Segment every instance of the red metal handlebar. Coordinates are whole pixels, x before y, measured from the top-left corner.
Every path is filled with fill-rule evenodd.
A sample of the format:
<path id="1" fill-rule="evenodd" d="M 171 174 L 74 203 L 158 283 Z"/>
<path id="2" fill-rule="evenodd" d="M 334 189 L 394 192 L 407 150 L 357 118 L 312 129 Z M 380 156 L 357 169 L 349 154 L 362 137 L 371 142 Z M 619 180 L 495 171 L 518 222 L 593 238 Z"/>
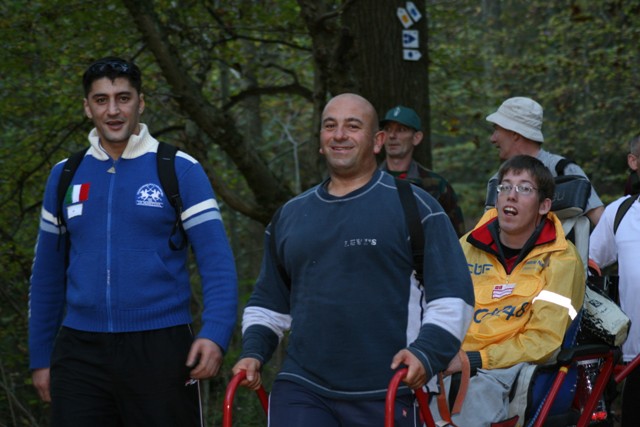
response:
<path id="1" fill-rule="evenodd" d="M 246 378 L 246 371 L 241 371 L 233 377 L 227 386 L 225 396 L 223 407 L 223 427 L 232 427 L 232 406 L 236 391 L 240 384 Z M 262 384 L 256 392 L 266 415 L 268 413 L 268 396 Z"/>
<path id="2" fill-rule="evenodd" d="M 632 371 L 640 366 L 640 353 L 626 365 L 620 365 L 620 369 L 616 370 L 615 381 L 617 383 L 619 383 L 627 377 Z"/>
<path id="3" fill-rule="evenodd" d="M 404 368 L 397 371 L 390 381 L 385 404 L 385 427 L 394 427 L 394 412 L 397 390 L 401 382 L 406 376 L 408 369 Z M 566 376 L 568 366 L 564 366 L 559 371 L 551 388 L 548 399 L 543 406 L 534 426 L 540 426 L 545 422 L 558 391 Z M 579 426 L 587 426 L 590 422 L 590 416 L 594 409 L 598 400 L 603 393 L 607 382 L 606 380 L 599 380 L 596 384 L 590 395 L 582 412 L 581 417 L 577 424 Z M 414 391 L 423 420 L 427 427 L 436 427 L 429 407 L 427 394 L 421 388 Z M 626 365 L 617 367 L 614 379 L 616 383 L 620 383 L 629 373 L 640 366 L 640 354 Z M 611 377 L 614 369 L 613 352 L 602 354 L 598 354 L 597 357 L 602 358 L 603 362 L 599 375 L 606 379 Z M 584 356 L 579 359 L 587 358 Z"/>
<path id="4" fill-rule="evenodd" d="M 385 405 L 385 427 L 394 427 L 394 422 L 395 402 L 397 391 L 401 381 L 406 377 L 408 370 L 406 367 L 397 371 L 390 381 L 387 393 Z M 436 427 L 436 426 L 429 407 L 427 394 L 422 388 L 414 390 L 419 409 L 423 419 L 427 427 Z"/>
<path id="5" fill-rule="evenodd" d="M 613 352 L 583 355 L 574 360 L 582 360 L 595 357 L 599 358 L 603 360 L 598 377 L 584 407 L 576 424 L 579 427 L 587 427 L 591 422 L 591 416 L 613 372 L 614 361 Z M 556 376 L 546 399 L 534 424 L 534 427 L 539 427 L 543 426 L 549 414 L 554 401 L 567 374 L 570 365 L 563 365 L 559 370 Z"/>

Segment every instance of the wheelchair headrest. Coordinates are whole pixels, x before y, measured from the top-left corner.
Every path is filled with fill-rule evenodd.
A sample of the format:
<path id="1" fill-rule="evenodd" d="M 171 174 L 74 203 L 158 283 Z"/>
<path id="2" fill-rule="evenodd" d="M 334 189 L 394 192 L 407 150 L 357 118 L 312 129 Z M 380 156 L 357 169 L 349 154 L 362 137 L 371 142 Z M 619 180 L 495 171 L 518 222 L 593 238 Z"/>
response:
<path id="1" fill-rule="evenodd" d="M 586 177 L 578 175 L 564 175 L 555 178 L 556 187 L 551 209 L 561 220 L 572 217 L 582 215 L 585 211 L 591 190 L 591 185 Z"/>

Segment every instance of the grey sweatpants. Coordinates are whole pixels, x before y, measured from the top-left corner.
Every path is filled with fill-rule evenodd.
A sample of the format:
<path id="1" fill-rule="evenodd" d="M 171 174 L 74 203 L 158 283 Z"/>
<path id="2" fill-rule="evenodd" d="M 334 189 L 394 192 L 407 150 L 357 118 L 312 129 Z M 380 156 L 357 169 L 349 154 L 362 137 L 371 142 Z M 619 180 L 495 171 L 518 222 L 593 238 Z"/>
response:
<path id="1" fill-rule="evenodd" d="M 509 418 L 509 395 L 512 387 L 521 369 L 529 364 L 521 363 L 510 368 L 487 370 L 479 369 L 476 375 L 470 378 L 469 387 L 460 413 L 452 416 L 452 422 L 458 426 L 471 427 L 489 427 L 492 422 L 504 421 Z M 430 402 L 430 408 L 435 420 L 440 420 L 436 396 Z M 449 391 L 450 377 L 446 377 L 444 380 L 447 396 Z"/>

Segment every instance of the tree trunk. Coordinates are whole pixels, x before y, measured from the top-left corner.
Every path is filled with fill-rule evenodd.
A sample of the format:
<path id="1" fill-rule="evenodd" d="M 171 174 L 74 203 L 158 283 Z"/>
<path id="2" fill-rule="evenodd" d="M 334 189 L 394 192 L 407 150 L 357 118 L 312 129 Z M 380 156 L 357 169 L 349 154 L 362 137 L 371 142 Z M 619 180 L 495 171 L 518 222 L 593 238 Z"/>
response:
<path id="1" fill-rule="evenodd" d="M 317 76 L 315 90 L 316 108 L 322 109 L 327 97 L 346 92 L 357 92 L 372 102 L 379 115 L 383 116 L 387 110 L 398 104 L 413 108 L 421 118 L 425 140 L 415 150 L 414 157 L 425 166 L 431 167 L 432 161 L 430 142 L 430 117 L 428 79 L 427 20 L 424 0 L 412 1 L 421 16 L 420 20 L 411 20 L 409 29 L 404 27 L 397 14 L 398 8 L 406 8 L 408 2 L 397 0 L 344 0 L 338 8 L 333 1 L 298 0 L 302 16 L 307 24 L 312 43 Z M 412 38 L 417 30 L 418 48 L 408 48 L 413 60 L 404 59 L 403 30 L 408 30 L 406 37 Z"/>
<path id="2" fill-rule="evenodd" d="M 391 108 L 397 105 L 403 105 L 414 109 L 420 117 L 425 138 L 414 152 L 414 158 L 427 167 L 431 167 L 429 87 L 428 74 L 428 30 L 425 0 L 416 0 L 409 2 L 398 0 L 355 0 L 344 9 L 343 22 L 345 30 L 354 39 L 351 58 L 360 94 L 371 101 L 381 118 Z M 406 29 L 397 15 L 399 7 L 407 10 L 407 3 L 413 3 L 421 16 L 419 19 L 411 19 Z M 417 47 L 403 47 L 403 36 L 407 42 L 413 41 L 417 30 Z M 405 59 L 409 55 L 416 60 Z"/>

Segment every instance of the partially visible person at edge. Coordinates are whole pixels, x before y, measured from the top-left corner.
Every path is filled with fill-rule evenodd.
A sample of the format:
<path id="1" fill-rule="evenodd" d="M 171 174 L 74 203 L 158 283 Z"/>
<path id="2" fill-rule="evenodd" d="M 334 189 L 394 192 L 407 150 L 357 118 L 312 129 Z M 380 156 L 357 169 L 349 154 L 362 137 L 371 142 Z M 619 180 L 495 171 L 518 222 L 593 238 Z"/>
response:
<path id="1" fill-rule="evenodd" d="M 330 178 L 284 204 L 275 226 L 271 223 L 266 230 L 262 268 L 253 293 L 243 313 L 243 349 L 232 372 L 246 371 L 245 385 L 255 390 L 261 383 L 261 369 L 269 360 L 286 331 L 293 327 L 288 338 L 287 355 L 271 389 L 269 405 L 269 426 L 320 427 L 363 425 L 380 425 L 384 419 L 386 390 L 395 370 L 405 364 L 409 372 L 398 392 L 395 419 L 396 426 L 415 426 L 420 424 L 411 390 L 423 386 L 435 373 L 444 369 L 459 348 L 470 321 L 473 303 L 472 284 L 461 248 L 450 222 L 437 201 L 421 188 L 412 187 L 425 237 L 423 287 L 415 280 L 409 233 L 394 178 L 377 169 L 376 154 L 380 152 L 384 137 L 378 130 L 377 114 L 369 101 L 355 94 L 341 94 L 330 100 L 323 111 L 320 132 L 320 152 L 326 159 Z"/>
<path id="2" fill-rule="evenodd" d="M 421 120 L 413 109 L 402 106 L 396 106 L 388 111 L 380 124 L 385 136 L 384 145 L 385 158 L 379 168 L 401 179 L 406 179 L 426 190 L 439 202 L 448 216 L 458 236 L 462 236 L 466 232 L 462 211 L 458 204 L 457 196 L 452 187 L 445 178 L 420 164 L 413 159 L 414 148 L 422 142 L 424 135 L 421 129 Z"/>
<path id="3" fill-rule="evenodd" d="M 88 135 L 90 147 L 73 178 L 63 209 L 66 228 L 58 226 L 57 186 L 65 161 L 54 165 L 46 185 L 30 290 L 29 323 L 29 346 L 33 383 L 42 400 L 52 403 L 51 426 L 143 425 L 164 426 L 202 426 L 199 380 L 214 377 L 218 372 L 235 324 L 237 305 L 237 281 L 233 257 L 224 230 L 218 205 L 208 178 L 200 164 L 186 153 L 179 151 L 174 162 L 184 208 L 182 220 L 200 272 L 204 302 L 201 330 L 194 339 L 192 334 L 190 306 L 191 290 L 187 261 L 188 249 L 172 250 L 168 245 L 177 214 L 162 190 L 156 165 L 157 141 L 139 120 L 146 106 L 140 70 L 134 63 L 119 58 L 107 57 L 92 63 L 83 74 L 84 111 L 95 127 Z M 70 249 L 65 260 L 65 232 L 69 235 Z"/>
<path id="4" fill-rule="evenodd" d="M 625 363 L 629 362 L 640 353 L 640 291 L 640 264 L 637 259 L 640 252 L 640 200 L 637 194 L 622 197 L 607 206 L 600 221 L 591 234 L 589 245 L 589 258 L 595 262 L 600 268 L 604 268 L 618 261 L 619 289 L 619 298 L 621 307 L 631 320 L 631 326 L 627 339 L 622 345 L 623 359 Z M 640 369 L 636 368 L 624 381 L 621 407 L 623 427 L 637 426 L 640 419 Z M 629 151 L 627 155 L 628 166 L 640 177 L 640 136 L 636 136 L 629 143 Z M 631 196 L 636 199 L 622 219 L 616 232 L 613 230 L 616 214 L 621 204 Z"/>
<path id="5" fill-rule="evenodd" d="M 490 139 L 491 143 L 497 148 L 500 160 L 505 161 L 519 154 L 526 154 L 537 158 L 549 169 L 554 177 L 558 175 L 556 167 L 563 158 L 562 156 L 545 151 L 542 147 L 544 140 L 541 130 L 543 121 L 543 109 L 537 102 L 532 99 L 524 97 L 513 97 L 504 101 L 497 111 L 486 117 L 487 122 L 493 123 L 494 130 Z M 584 213 L 595 227 L 604 209 L 603 203 L 598 196 L 594 187 L 592 186 L 590 196 Z M 575 163 L 569 162 L 564 168 L 563 175 L 580 175 L 588 178 L 585 172 Z M 491 185 L 491 181 L 497 179 L 497 174 L 490 179 L 487 191 L 487 201 L 491 201 L 495 187 Z"/>
<path id="6" fill-rule="evenodd" d="M 561 222 L 550 210 L 554 193 L 554 180 L 548 168 L 535 158 L 527 155 L 517 155 L 506 161 L 499 170 L 497 206 L 487 211 L 473 230 L 460 240 L 473 278 L 476 304 L 473 320 L 462 345 L 473 373 L 461 413 L 452 417 L 454 424 L 467 427 L 486 426 L 493 422 L 503 422 L 507 425 L 515 425 L 516 420 L 509 407 L 510 389 L 526 365 L 547 362 L 560 348 L 566 331 L 582 307 L 585 288 L 585 270 L 576 246 L 565 238 Z M 461 357 L 457 354 L 446 373 L 451 374 L 462 371 Z M 524 421 L 523 409 L 519 418 L 520 426 Z"/>

